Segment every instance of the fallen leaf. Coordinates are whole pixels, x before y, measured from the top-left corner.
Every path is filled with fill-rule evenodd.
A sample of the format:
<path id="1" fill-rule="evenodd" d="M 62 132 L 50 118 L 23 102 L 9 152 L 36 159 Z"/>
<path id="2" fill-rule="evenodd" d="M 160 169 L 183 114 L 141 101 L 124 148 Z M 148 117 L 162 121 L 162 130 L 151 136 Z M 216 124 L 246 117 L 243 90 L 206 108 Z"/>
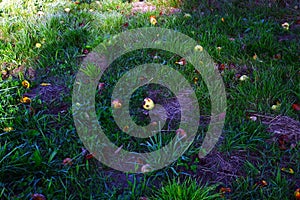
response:
<path id="1" fill-rule="evenodd" d="M 264 180 L 262 180 L 258 182 L 254 185 L 261 187 L 264 187 L 268 185 L 268 183 Z"/>
<path id="2" fill-rule="evenodd" d="M 174 63 L 177 64 L 182 65 L 180 66 L 186 65 L 186 59 L 184 58 L 182 58 L 178 61 Z"/>
<path id="3" fill-rule="evenodd" d="M 51 86 L 51 84 L 49 83 L 41 83 L 40 86 L 46 87 L 47 86 Z"/>
<path id="4" fill-rule="evenodd" d="M 28 97 L 24 97 L 19 101 L 22 103 L 27 104 L 31 103 L 31 99 Z"/>
<path id="5" fill-rule="evenodd" d="M 253 55 L 253 59 L 256 60 L 257 60 L 258 57 L 256 53 Z"/>
<path id="6" fill-rule="evenodd" d="M 300 105 L 296 103 L 294 104 L 292 104 L 292 108 L 296 111 L 300 111 Z"/>
<path id="7" fill-rule="evenodd" d="M 22 82 L 22 86 L 25 88 L 29 88 L 30 87 L 30 83 L 26 80 L 23 80 Z"/>
<path id="8" fill-rule="evenodd" d="M 219 64 L 218 69 L 221 71 L 225 70 L 225 66 L 226 68 L 225 64 L 221 63 L 223 64 Z"/>
<path id="9" fill-rule="evenodd" d="M 129 23 L 127 22 L 123 24 L 123 27 L 126 28 L 129 26 Z"/>
<path id="10" fill-rule="evenodd" d="M 280 53 L 274 55 L 274 59 L 278 59 L 277 60 L 281 59 L 281 57 L 282 57 Z"/>
<path id="11" fill-rule="evenodd" d="M 223 198 L 226 196 L 224 195 L 231 192 L 231 189 L 227 187 L 228 188 L 224 187 L 221 187 L 219 191 L 220 193 L 220 197 Z"/>
<path id="12" fill-rule="evenodd" d="M 70 158 L 65 158 L 63 161 L 63 165 L 67 165 L 71 166 L 72 164 L 72 159 Z"/>
<path id="13" fill-rule="evenodd" d="M 37 194 L 32 194 L 31 196 L 32 200 L 46 200 L 46 197 L 42 194 L 41 194 L 35 193 Z"/>
<path id="14" fill-rule="evenodd" d="M 230 192 L 231 192 L 231 189 L 229 188 L 222 187 L 220 190 L 221 193 Z"/>
<path id="15" fill-rule="evenodd" d="M 151 171 L 151 166 L 148 164 L 146 164 L 141 167 L 141 172 L 146 173 Z"/>
<path id="16" fill-rule="evenodd" d="M 200 78 L 194 77 L 193 80 L 194 84 L 197 84 L 199 79 Z"/>
<path id="17" fill-rule="evenodd" d="M 94 156 L 95 158 L 95 153 L 91 153 L 87 154 L 85 158 L 88 160 L 93 158 Z"/>
<path id="18" fill-rule="evenodd" d="M 295 194 L 294 192 L 295 198 L 296 200 L 300 200 L 300 188 L 296 189 Z"/>
<path id="19" fill-rule="evenodd" d="M 291 174 L 294 174 L 294 170 L 291 168 L 281 168 L 281 171 Z"/>
<path id="20" fill-rule="evenodd" d="M 112 101 L 112 104 L 115 109 L 118 109 L 122 107 L 122 104 L 120 100 L 118 99 L 116 99 Z"/>
<path id="21" fill-rule="evenodd" d="M 150 16 L 150 22 L 152 25 L 156 25 L 157 23 L 156 17 L 154 16 Z"/>
<path id="22" fill-rule="evenodd" d="M 6 127 L 2 130 L 5 132 L 10 132 L 14 130 L 13 127 Z"/>
<path id="23" fill-rule="evenodd" d="M 88 49 L 84 49 L 83 52 L 83 54 L 88 54 L 89 52 L 89 50 Z"/>

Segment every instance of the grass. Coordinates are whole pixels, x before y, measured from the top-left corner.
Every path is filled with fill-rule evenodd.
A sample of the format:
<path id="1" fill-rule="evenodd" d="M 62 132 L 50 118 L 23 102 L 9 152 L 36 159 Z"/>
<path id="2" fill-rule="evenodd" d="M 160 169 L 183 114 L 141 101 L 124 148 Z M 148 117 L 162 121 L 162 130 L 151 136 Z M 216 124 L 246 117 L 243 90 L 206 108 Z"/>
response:
<path id="1" fill-rule="evenodd" d="M 184 200 L 193 199 L 191 200 L 198 199 L 202 199 L 204 200 L 215 199 L 221 196 L 217 192 L 213 195 L 209 193 L 213 193 L 216 188 L 216 186 L 208 186 L 200 187 L 194 182 L 189 179 L 184 181 L 184 183 L 176 182 L 178 181 L 169 182 L 166 186 L 161 188 L 157 193 L 153 199 L 165 199 Z"/>
<path id="2" fill-rule="evenodd" d="M 170 199 L 169 194 L 175 199 L 293 199 L 295 190 L 300 187 L 299 141 L 289 141 L 295 144 L 293 148 L 281 149 L 277 142 L 272 141 L 274 133 L 268 132 L 265 125 L 247 118 L 249 111 L 274 116 L 285 115 L 299 121 L 299 111 L 292 109 L 292 104 L 300 103 L 299 44 L 300 27 L 296 17 L 297 2 L 290 1 L 289 7 L 284 7 L 279 3 L 271 2 L 270 6 L 259 1 L 210 1 L 150 1 L 160 8 L 170 6 L 181 8 L 182 12 L 169 15 L 160 15 L 159 10 L 131 15 L 132 4 L 126 1 L 117 0 L 89 1 L 57 1 L 19 0 L 17 1 L 0 1 L 0 65 L 1 69 L 0 90 L 0 199 L 34 199 L 33 194 L 42 194 L 49 199 L 138 199 L 143 196 L 152 199 Z M 209 157 L 219 164 L 211 166 L 207 159 L 201 160 L 196 156 L 207 127 L 199 126 L 197 138 L 185 154 L 164 169 L 144 174 L 134 174 L 118 172 L 99 162 L 85 148 L 77 133 L 72 116 L 72 100 L 71 95 L 76 74 L 84 57 L 102 42 L 109 42 L 112 36 L 123 31 L 143 27 L 153 27 L 148 19 L 152 15 L 156 16 L 158 27 L 173 29 L 189 36 L 203 46 L 218 66 L 224 65 L 226 70 L 220 70 L 226 87 L 227 99 L 227 113 L 221 139 Z M 180 57 L 169 52 L 155 49 L 145 49 L 127 53 L 116 60 L 100 80 L 106 87 L 96 94 L 97 117 L 111 141 L 129 151 L 145 152 L 159 149 L 165 142 L 174 137 L 176 128 L 168 134 L 159 134 L 149 139 L 136 139 L 125 134 L 112 119 L 111 99 L 112 89 L 122 75 L 137 65 L 154 62 L 167 65 L 180 72 L 190 83 L 196 93 L 200 105 L 201 115 L 210 115 L 210 98 L 200 74 L 195 73 L 190 63 L 184 67 L 174 64 Z M 140 87 L 131 97 L 132 115 L 136 123 L 146 124 L 150 121 L 141 112 L 140 103 L 154 86 Z M 234 166 L 231 162 L 236 156 L 243 161 L 238 169 L 225 170 L 224 163 Z M 221 197 L 219 187 L 229 187 L 232 191 Z M 26 95 L 31 97 L 31 102 L 27 105 L 19 101 Z M 165 91 L 160 94 L 159 99 L 169 98 L 173 95 Z M 29 80 L 30 88 L 23 88 L 22 80 Z M 280 25 L 287 21 L 291 27 L 287 31 Z M 280 170 L 284 167 L 293 169 L 294 173 L 288 173 Z M 241 75 L 246 75 L 250 78 L 243 82 L 238 80 Z M 221 155 L 229 160 L 219 162 L 217 155 Z M 271 109 L 278 101 L 281 106 L 276 110 Z M 147 161 L 138 161 L 139 167 L 146 165 Z M 49 86 L 41 86 L 40 83 L 49 83 Z M 268 185 L 261 185 L 262 180 L 266 181 Z M 221 178 L 215 175 L 226 174 Z M 34 70 L 35 76 L 28 69 Z M 157 156 L 157 163 L 162 161 Z M 65 162 L 68 157 L 72 162 Z M 194 82 L 196 76 L 200 81 Z M 90 75 L 94 74 L 91 67 Z M 156 128 L 160 131 L 159 123 Z"/>

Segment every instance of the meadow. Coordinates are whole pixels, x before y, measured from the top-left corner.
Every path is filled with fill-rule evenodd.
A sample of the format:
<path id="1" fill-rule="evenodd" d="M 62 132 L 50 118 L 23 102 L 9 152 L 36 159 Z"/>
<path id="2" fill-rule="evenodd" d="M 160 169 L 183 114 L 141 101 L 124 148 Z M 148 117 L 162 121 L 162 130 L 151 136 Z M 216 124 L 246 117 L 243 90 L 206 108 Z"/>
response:
<path id="1" fill-rule="evenodd" d="M 299 61 L 300 31 L 299 2 L 295 1 L 226 0 L 218 1 L 150 0 L 146 2 L 131 2 L 119 0 L 18 0 L 14 1 L 0 0 L 0 195 L 0 199 L 31 199 L 35 200 L 54 199 L 193 199 L 278 199 L 287 200 L 300 198 L 300 72 Z M 180 55 L 158 49 L 142 49 L 126 53 L 116 60 L 99 81 L 99 85 L 95 93 L 97 117 L 107 136 L 113 143 L 128 151 L 147 152 L 159 149 L 177 134 L 185 136 L 184 129 L 180 132 L 174 131 L 169 134 L 161 133 L 149 140 L 135 139 L 125 133 L 129 127 L 117 127 L 112 118 L 112 111 L 119 106 L 111 106 L 111 97 L 113 86 L 128 70 L 145 63 L 154 63 L 166 65 L 180 72 L 189 82 L 197 97 L 201 115 L 198 131 L 194 141 L 187 151 L 175 161 L 162 169 L 144 173 L 126 173 L 114 169 L 99 162 L 93 153 L 88 151 L 79 136 L 73 119 L 72 104 L 72 95 L 76 75 L 85 60 L 89 58 L 93 59 L 93 50 L 101 44 L 109 43 L 115 35 L 126 31 L 146 27 L 156 27 L 170 29 L 184 34 L 196 41 L 211 57 L 224 83 L 227 101 L 227 108 L 222 134 L 213 150 L 205 158 L 200 158 L 198 154 L 210 120 L 210 97 L 200 72 L 196 71 L 191 63 L 185 61 Z M 146 125 L 150 123 L 141 106 L 144 98 L 151 95 L 161 100 L 174 97 L 174 94 L 150 84 L 138 89 L 132 94 L 130 107 L 133 120 L 140 125 Z M 148 163 L 137 159 L 136 164 L 147 172 Z M 95 72 L 93 68 L 86 71 L 91 77 Z M 118 152 L 112 152 L 112 157 Z"/>

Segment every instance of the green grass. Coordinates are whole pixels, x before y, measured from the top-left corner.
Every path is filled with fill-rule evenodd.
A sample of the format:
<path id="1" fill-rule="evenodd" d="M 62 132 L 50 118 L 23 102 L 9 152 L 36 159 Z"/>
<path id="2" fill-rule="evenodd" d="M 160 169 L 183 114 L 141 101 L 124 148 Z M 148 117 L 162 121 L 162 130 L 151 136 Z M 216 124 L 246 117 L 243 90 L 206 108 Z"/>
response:
<path id="1" fill-rule="evenodd" d="M 192 200 L 201 199 L 206 200 L 215 199 L 221 196 L 219 194 L 214 192 L 216 188 L 216 186 L 206 186 L 200 187 L 193 181 L 189 179 L 181 183 L 177 181 L 173 180 L 173 182 L 170 182 L 163 187 L 158 191 L 157 190 L 156 194 L 153 199 L 160 199 L 165 200 L 169 199 L 180 200 L 187 200 L 191 199 Z M 215 194 L 210 194 L 213 193 Z"/>
<path id="2" fill-rule="evenodd" d="M 231 193 L 225 195 L 224 199 L 293 199 L 293 193 L 300 185 L 299 143 L 293 148 L 281 150 L 276 142 L 269 141 L 273 134 L 268 132 L 263 124 L 247 119 L 247 113 L 254 112 L 276 116 L 283 114 L 299 121 L 299 111 L 292 110 L 292 104 L 300 102 L 299 45 L 300 28 L 296 20 L 296 2 L 291 2 L 289 7 L 285 8 L 275 1 L 269 9 L 267 4 L 257 4 L 253 1 L 212 1 L 212 5 L 204 1 L 148 1 L 158 6 L 171 6 L 182 8 L 183 12 L 170 15 L 162 15 L 157 11 L 132 15 L 131 10 L 132 5 L 126 1 L 117 0 L 89 1 L 57 1 L 20 0 L 16 1 L 0 1 L 0 156 L 0 199 L 31 199 L 33 193 L 42 193 L 49 199 L 137 199 L 145 196 L 151 199 L 175 199 L 222 199 L 210 175 L 206 178 L 211 181 L 206 183 L 202 182 L 198 172 L 199 166 L 204 163 L 196 156 L 207 127 L 200 127 L 195 141 L 188 151 L 175 162 L 163 169 L 145 174 L 123 174 L 100 163 L 94 158 L 90 159 L 82 152 L 83 144 L 79 138 L 72 117 L 72 102 L 71 93 L 75 76 L 85 55 L 86 51 L 91 52 L 98 44 L 109 41 L 113 35 L 124 31 L 142 27 L 152 27 L 149 17 L 155 14 L 159 27 L 172 29 L 188 35 L 204 47 L 216 63 L 228 66 L 222 73 L 227 95 L 227 113 L 222 137 L 215 150 L 230 157 L 238 152 L 245 152 L 243 164 L 238 178 L 230 181 L 220 181 L 217 185 L 231 188 Z M 116 60 L 100 81 L 105 83 L 105 89 L 96 95 L 96 113 L 108 136 L 115 143 L 130 151 L 147 152 L 160 148 L 168 139 L 174 137 L 175 131 L 167 135 L 161 134 L 149 139 L 136 139 L 128 136 L 113 121 L 110 95 L 113 87 L 121 76 L 137 65 L 154 62 L 167 65 L 180 72 L 191 84 L 197 95 L 202 115 L 210 115 L 210 98 L 200 74 L 196 74 L 190 63 L 183 67 L 173 64 L 181 58 L 169 52 L 153 49 L 144 49 L 127 53 Z M 149 123 L 139 118 L 140 103 L 148 94 L 148 86 L 136 90 L 131 99 L 136 123 Z M 32 97 L 30 105 L 21 103 L 22 96 L 33 92 L 38 88 L 43 88 L 42 96 Z M 37 73 L 33 79 L 27 73 L 31 66 Z M 281 167 L 292 168 L 295 173 L 291 174 L 281 171 Z M 30 80 L 30 89 L 22 87 L 22 80 Z M 280 109 L 274 111 L 270 108 L 277 102 L 281 103 Z M 66 165 L 62 163 L 65 158 L 72 158 L 72 165 Z M 286 21 L 291 25 L 287 31 L 280 26 Z M 241 82 L 237 75 L 247 75 L 249 79 Z M 266 180 L 268 186 L 260 187 L 257 183 L 262 180 Z M 51 83 L 51 86 L 40 87 L 40 83 Z M 170 94 L 164 92 L 161 98 L 169 98 Z M 194 77 L 199 78 L 199 83 L 194 83 Z M 13 131 L 4 131 L 8 127 L 12 127 Z M 16 72 L 23 67 L 28 70 Z M 58 87 L 62 92 L 54 93 Z M 91 67 L 90 75 L 95 74 Z M 65 8 L 70 8 L 70 12 L 66 12 Z M 252 59 L 256 53 L 258 59 Z M 35 45 L 41 43 L 40 49 Z M 192 17 L 185 16 L 188 12 Z"/>

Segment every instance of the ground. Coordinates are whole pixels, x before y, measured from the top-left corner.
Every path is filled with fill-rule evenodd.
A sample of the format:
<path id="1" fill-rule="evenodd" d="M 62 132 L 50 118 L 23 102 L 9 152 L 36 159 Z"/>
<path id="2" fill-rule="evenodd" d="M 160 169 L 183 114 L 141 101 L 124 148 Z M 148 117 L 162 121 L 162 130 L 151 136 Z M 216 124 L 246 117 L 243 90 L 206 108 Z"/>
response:
<path id="1" fill-rule="evenodd" d="M 300 199 L 300 140 L 300 84 L 299 55 L 300 33 L 299 2 L 290 0 L 282 1 L 251 1 L 213 1 L 156 0 L 140 2 L 115 0 L 89 1 L 85 0 L 43 1 L 32 0 L 0 1 L 0 65 L 1 69 L 0 86 L 0 199 L 274 199 Z M 196 41 L 212 58 L 214 67 L 220 74 L 225 86 L 227 101 L 226 113 L 218 115 L 219 119 L 226 119 L 218 142 L 209 154 L 203 158 L 198 155 L 209 124 L 212 120 L 210 96 L 201 73 L 179 55 L 156 49 L 143 49 L 127 53 L 118 58 L 104 74 L 99 81 L 95 94 L 97 118 L 107 137 L 120 148 L 109 153 L 108 159 L 114 159 L 123 149 L 138 152 L 149 152 L 160 148 L 172 138 L 184 139 L 190 130 L 178 129 L 182 108 L 177 100 L 181 96 L 184 102 L 198 104 L 200 109 L 199 129 L 193 143 L 185 153 L 165 168 L 147 173 L 125 173 L 111 168 L 98 161 L 95 153 L 87 150 L 79 136 L 73 120 L 72 97 L 76 75 L 81 67 L 91 62 L 101 67 L 107 64 L 107 58 L 98 56 L 95 51 L 100 43 L 108 44 L 115 34 L 141 27 L 158 27 L 171 29 L 185 34 Z M 126 135 L 127 126 L 119 127 L 114 122 L 112 114 L 123 103 L 121 99 L 111 99 L 112 90 L 116 83 L 128 70 L 145 63 L 155 63 L 167 65 L 180 72 L 189 82 L 193 91 L 183 89 L 177 98 L 168 89 L 150 84 L 139 88 L 132 95 L 130 101 L 130 113 L 134 122 L 140 125 L 148 125 L 163 131 L 154 137 L 142 139 Z M 169 119 L 169 126 L 161 127 L 159 123 L 150 121 L 149 114 L 160 115 L 165 110 L 167 114 L 160 120 Z M 155 164 L 138 158 L 135 162 L 140 172 L 145 172 Z M 142 107 L 144 97 L 150 97 L 156 105 L 151 112 Z M 92 78 L 99 68 L 87 67 L 83 70 Z M 195 92 L 198 102 L 194 102 L 187 93 Z M 143 75 L 136 81 L 147 84 L 147 79 Z"/>

